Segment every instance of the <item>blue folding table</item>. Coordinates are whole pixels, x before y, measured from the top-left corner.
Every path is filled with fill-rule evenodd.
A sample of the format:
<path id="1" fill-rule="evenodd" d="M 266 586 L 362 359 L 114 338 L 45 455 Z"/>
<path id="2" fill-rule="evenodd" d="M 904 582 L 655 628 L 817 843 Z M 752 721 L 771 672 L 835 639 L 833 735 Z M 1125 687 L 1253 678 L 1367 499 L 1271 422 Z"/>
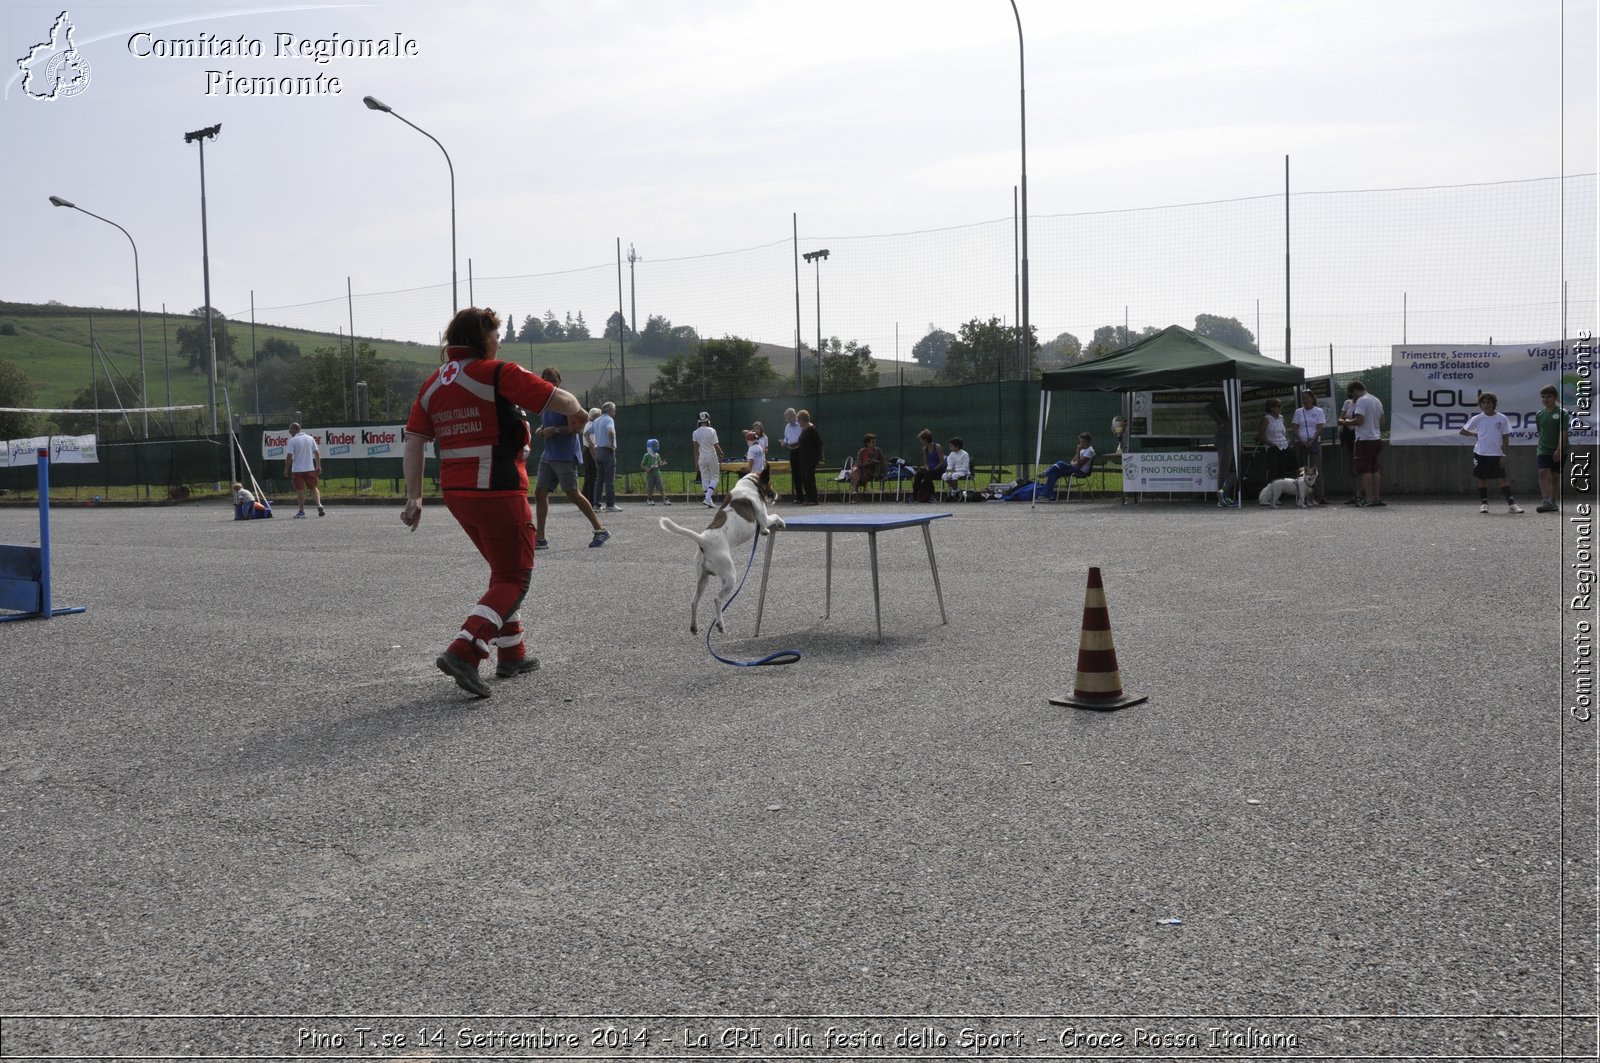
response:
<path id="1" fill-rule="evenodd" d="M 831 616 L 831 568 L 834 534 L 838 532 L 865 532 L 868 537 L 877 637 L 881 642 L 882 634 L 877 539 L 878 533 L 900 528 L 921 526 L 941 616 L 941 624 L 948 624 L 929 526 L 933 520 L 951 516 L 950 513 L 895 514 L 851 513 L 784 516 L 784 532 L 825 532 L 825 617 Z M 781 532 L 768 535 L 755 626 L 755 637 L 760 635 L 767 581 L 775 541 Z"/>

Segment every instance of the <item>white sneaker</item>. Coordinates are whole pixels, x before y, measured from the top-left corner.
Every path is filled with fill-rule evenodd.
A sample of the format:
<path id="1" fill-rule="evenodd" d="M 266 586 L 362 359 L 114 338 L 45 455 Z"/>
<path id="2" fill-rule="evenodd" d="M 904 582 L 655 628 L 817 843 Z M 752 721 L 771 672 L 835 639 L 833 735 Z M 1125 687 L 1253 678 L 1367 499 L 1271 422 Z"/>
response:
<path id="1" fill-rule="evenodd" d="M 1525 512 L 1521 506 L 1515 503 L 1510 503 L 1508 507 L 1508 512 L 1512 514 L 1521 514 Z"/>
<path id="2" fill-rule="evenodd" d="M 647 505 L 652 507 L 656 505 L 655 501 L 647 498 Z"/>
<path id="3" fill-rule="evenodd" d="M 1489 506 L 1487 501 L 1480 502 L 1479 513 L 1487 515 L 1490 511 Z"/>

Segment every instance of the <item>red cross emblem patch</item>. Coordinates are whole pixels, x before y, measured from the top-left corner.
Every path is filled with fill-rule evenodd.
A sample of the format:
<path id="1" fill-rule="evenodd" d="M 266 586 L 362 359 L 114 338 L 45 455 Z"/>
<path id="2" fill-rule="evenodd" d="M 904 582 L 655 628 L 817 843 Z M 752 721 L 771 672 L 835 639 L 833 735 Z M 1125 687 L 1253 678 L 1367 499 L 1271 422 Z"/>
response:
<path id="1" fill-rule="evenodd" d="M 452 360 L 442 367 L 440 371 L 439 379 L 442 384 L 447 385 L 452 384 L 460 372 L 460 366 L 459 362 Z"/>

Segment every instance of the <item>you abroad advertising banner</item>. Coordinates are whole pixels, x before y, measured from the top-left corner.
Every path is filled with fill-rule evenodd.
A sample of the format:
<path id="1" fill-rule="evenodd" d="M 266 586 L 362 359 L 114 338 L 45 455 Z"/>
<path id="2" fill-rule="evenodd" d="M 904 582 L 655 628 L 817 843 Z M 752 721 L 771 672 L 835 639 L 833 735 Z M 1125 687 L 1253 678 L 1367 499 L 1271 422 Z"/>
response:
<path id="1" fill-rule="evenodd" d="M 1462 446 L 1461 429 L 1478 410 L 1478 396 L 1486 391 L 1497 395 L 1497 411 L 1506 415 L 1512 425 L 1511 444 L 1532 445 L 1537 433 L 1535 417 L 1541 406 L 1539 390 L 1551 383 L 1561 388 L 1560 403 L 1571 413 L 1592 387 L 1592 359 L 1579 356 L 1587 338 L 1566 346 L 1559 342 L 1512 345 L 1455 345 L 1437 344 L 1397 345 L 1392 348 L 1392 395 L 1389 410 L 1390 442 L 1395 445 Z M 1574 444 L 1595 443 L 1594 423 L 1573 421 L 1571 439 Z"/>
<path id="2" fill-rule="evenodd" d="M 334 460 L 402 457 L 406 433 L 403 425 L 308 428 L 301 431 L 317 441 L 323 461 Z M 289 429 L 277 430 L 267 429 L 262 434 L 262 455 L 267 460 L 283 460 L 290 435 Z M 425 446 L 425 454 L 431 458 L 435 453 L 431 439 Z"/>

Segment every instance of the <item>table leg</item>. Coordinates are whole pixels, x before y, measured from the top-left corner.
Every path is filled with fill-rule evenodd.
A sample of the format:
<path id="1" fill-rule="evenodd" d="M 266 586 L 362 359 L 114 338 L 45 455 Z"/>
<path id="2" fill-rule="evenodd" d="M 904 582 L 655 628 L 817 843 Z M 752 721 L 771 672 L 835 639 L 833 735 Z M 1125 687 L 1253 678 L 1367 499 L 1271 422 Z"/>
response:
<path id="1" fill-rule="evenodd" d="M 758 608 L 755 622 L 754 637 L 759 637 L 761 625 L 767 581 L 776 533 L 768 531 L 767 538 L 767 543 L 761 578 L 761 585 L 758 600 Z"/>
<path id="2" fill-rule="evenodd" d="M 930 528 L 928 523 L 923 523 L 922 529 L 932 572 L 936 595 L 941 613 L 941 623 L 947 625 L 948 621 L 942 597 L 942 591 L 931 536 Z M 876 570 L 874 566 L 874 574 Z"/>
<path id="3" fill-rule="evenodd" d="M 881 616 L 881 607 L 879 581 L 878 554 L 876 544 L 876 532 L 869 532 L 869 547 L 877 638 L 880 643 L 882 639 Z"/>
<path id="4" fill-rule="evenodd" d="M 833 533 L 829 530 L 825 535 L 825 619 L 831 617 L 831 569 L 833 538 Z"/>

